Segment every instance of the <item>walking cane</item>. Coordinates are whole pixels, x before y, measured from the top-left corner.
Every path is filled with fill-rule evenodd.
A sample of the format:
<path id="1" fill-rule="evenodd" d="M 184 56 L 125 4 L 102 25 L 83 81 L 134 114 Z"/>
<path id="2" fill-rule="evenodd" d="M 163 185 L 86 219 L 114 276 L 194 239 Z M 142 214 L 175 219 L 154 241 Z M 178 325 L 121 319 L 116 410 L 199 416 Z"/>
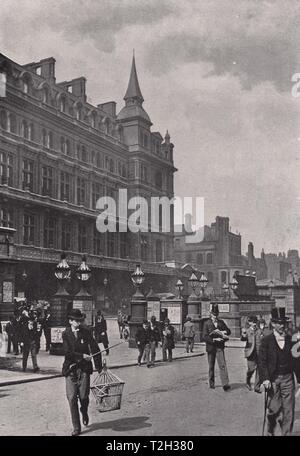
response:
<path id="1" fill-rule="evenodd" d="M 123 341 L 108 347 L 91 355 L 88 355 L 92 358 L 97 355 L 101 353 L 106 352 L 106 350 L 112 349 L 113 348 L 121 344 L 123 344 Z M 70 369 L 78 364 L 76 363 L 74 363 L 70 365 L 69 368 Z"/>
<path id="2" fill-rule="evenodd" d="M 262 431 L 262 436 L 264 436 L 265 427 L 267 411 L 268 399 L 268 391 L 269 390 L 265 389 L 264 394 L 264 415 Z"/>

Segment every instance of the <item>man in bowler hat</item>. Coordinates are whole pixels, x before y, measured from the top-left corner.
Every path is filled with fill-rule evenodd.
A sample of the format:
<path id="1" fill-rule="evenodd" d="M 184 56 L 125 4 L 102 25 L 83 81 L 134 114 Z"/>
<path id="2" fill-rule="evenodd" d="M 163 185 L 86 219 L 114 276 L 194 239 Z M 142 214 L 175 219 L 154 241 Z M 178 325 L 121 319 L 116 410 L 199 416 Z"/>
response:
<path id="1" fill-rule="evenodd" d="M 285 308 L 274 308 L 271 312 L 271 323 L 273 331 L 262 339 L 259 355 L 259 373 L 261 381 L 268 393 L 267 410 L 267 435 L 273 436 L 278 421 L 281 428 L 281 434 L 284 436 L 290 435 L 292 431 L 294 422 L 295 402 L 295 388 L 294 373 L 296 374 L 297 382 L 300 383 L 299 363 L 292 355 L 291 351 L 293 343 L 290 335 L 287 334 L 287 325 L 289 320 L 285 315 Z"/>
<path id="2" fill-rule="evenodd" d="M 62 373 L 66 378 L 66 393 L 70 408 L 73 430 L 72 435 L 77 437 L 81 432 L 81 426 L 78 405 L 78 397 L 81 405 L 80 412 L 81 410 L 83 424 L 87 426 L 89 422 L 88 410 L 90 386 L 90 376 L 93 372 L 93 366 L 91 361 L 92 357 L 91 355 L 99 352 L 98 344 L 93 337 L 91 332 L 83 323 L 86 316 L 78 309 L 72 309 L 68 316 L 70 326 L 63 333 L 63 346 L 65 357 L 62 369 Z M 96 369 L 101 373 L 102 367 L 102 361 L 101 352 L 93 358 Z"/>
<path id="3" fill-rule="evenodd" d="M 215 389 L 215 373 L 214 371 L 216 358 L 218 363 L 223 390 L 226 391 L 230 390 L 229 380 L 225 358 L 224 351 L 225 345 L 225 341 L 231 333 L 230 329 L 227 326 L 224 321 L 218 318 L 219 313 L 218 304 L 213 304 L 210 313 L 210 318 L 203 324 L 203 339 L 206 343 L 206 349 L 208 357 L 209 371 L 209 385 L 211 389 Z"/>
<path id="4" fill-rule="evenodd" d="M 251 383 L 251 379 L 254 373 L 255 377 L 254 391 L 260 394 L 260 385 L 258 371 L 257 367 L 258 359 L 258 355 L 261 342 L 262 333 L 257 327 L 257 323 L 258 321 L 256 315 L 250 315 L 248 318 L 248 323 L 249 327 L 242 328 L 241 340 L 246 342 L 244 353 L 247 360 L 246 387 L 250 390 L 252 389 Z"/>

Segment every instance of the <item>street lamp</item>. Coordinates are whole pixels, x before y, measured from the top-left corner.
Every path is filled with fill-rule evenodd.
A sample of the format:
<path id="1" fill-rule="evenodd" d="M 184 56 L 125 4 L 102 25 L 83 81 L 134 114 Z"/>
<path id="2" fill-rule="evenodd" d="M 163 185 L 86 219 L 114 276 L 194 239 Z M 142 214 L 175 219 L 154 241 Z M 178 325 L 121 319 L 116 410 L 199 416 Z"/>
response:
<path id="1" fill-rule="evenodd" d="M 104 290 L 104 308 L 107 309 L 109 308 L 109 303 L 107 299 L 107 291 L 106 293 L 108 283 L 108 279 L 106 276 L 103 280 Z"/>
<path id="2" fill-rule="evenodd" d="M 202 273 L 202 274 L 199 281 L 202 295 L 202 297 L 204 296 L 204 292 L 206 287 L 208 283 L 208 280 L 204 273 Z"/>
<path id="3" fill-rule="evenodd" d="M 235 293 L 238 287 L 238 282 L 235 276 L 233 276 L 232 280 L 229 284 L 230 289 Z M 249 273 L 248 276 L 250 273 L 248 270 Z M 247 275 L 247 272 L 246 273 Z"/>
<path id="4" fill-rule="evenodd" d="M 180 298 L 182 297 L 181 294 L 183 290 L 184 286 L 181 280 L 179 278 L 175 286 L 177 288 L 178 292 L 178 297 Z"/>
<path id="5" fill-rule="evenodd" d="M 86 282 L 90 279 L 91 275 L 91 270 L 87 264 L 86 263 L 86 255 L 82 256 L 82 261 L 76 272 L 76 275 L 79 280 L 80 280 L 82 288 L 84 286 Z"/>
<path id="6" fill-rule="evenodd" d="M 140 290 L 141 287 L 145 280 L 145 275 L 141 268 L 140 264 L 138 264 L 136 265 L 136 269 L 134 272 L 131 276 L 132 281 L 136 289 L 136 291 L 134 295 L 135 299 L 137 297 L 143 297 L 143 295 Z"/>
<path id="7" fill-rule="evenodd" d="M 61 255 L 61 260 L 57 265 L 54 273 L 59 282 L 59 288 L 56 294 L 60 295 L 62 294 L 66 294 L 66 292 L 63 285 L 64 281 L 65 280 L 70 279 L 71 275 L 71 270 L 66 260 L 66 256 L 64 252 Z"/>
<path id="8" fill-rule="evenodd" d="M 199 281 L 195 273 L 194 274 L 193 272 L 188 280 L 189 284 L 190 283 L 192 290 L 192 292 L 190 296 L 196 297 L 195 291 L 197 286 L 199 282 Z"/>

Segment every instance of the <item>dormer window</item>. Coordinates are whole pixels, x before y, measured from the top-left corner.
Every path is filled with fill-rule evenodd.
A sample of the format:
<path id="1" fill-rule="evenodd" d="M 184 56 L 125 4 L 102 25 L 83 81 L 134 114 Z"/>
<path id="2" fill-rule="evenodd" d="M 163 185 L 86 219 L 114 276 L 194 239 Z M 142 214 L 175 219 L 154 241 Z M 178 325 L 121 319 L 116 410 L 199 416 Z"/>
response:
<path id="1" fill-rule="evenodd" d="M 65 97 L 61 97 L 60 100 L 60 110 L 61 112 L 65 112 L 66 110 L 66 101 Z"/>
<path id="2" fill-rule="evenodd" d="M 23 81 L 23 92 L 26 94 L 28 94 L 29 90 L 29 85 L 27 81 Z"/>
<path id="3" fill-rule="evenodd" d="M 45 87 L 42 92 L 42 99 L 43 103 L 44 103 L 48 104 L 49 102 L 49 94 L 47 89 Z"/>
<path id="4" fill-rule="evenodd" d="M 36 67 L 35 71 L 37 75 L 41 76 L 42 70 L 42 68 L 40 67 Z"/>

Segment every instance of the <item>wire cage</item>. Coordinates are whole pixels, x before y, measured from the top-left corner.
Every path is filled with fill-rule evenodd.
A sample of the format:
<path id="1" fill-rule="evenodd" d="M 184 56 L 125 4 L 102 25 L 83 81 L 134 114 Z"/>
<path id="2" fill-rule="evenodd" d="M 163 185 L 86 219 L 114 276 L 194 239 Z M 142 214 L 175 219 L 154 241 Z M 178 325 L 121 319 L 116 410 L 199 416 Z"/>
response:
<path id="1" fill-rule="evenodd" d="M 96 407 L 99 412 L 106 412 L 120 409 L 123 390 L 125 382 L 124 382 L 118 377 L 107 369 L 105 360 L 103 364 L 103 369 L 101 373 L 95 378 L 90 388 L 95 398 L 96 402 Z"/>

